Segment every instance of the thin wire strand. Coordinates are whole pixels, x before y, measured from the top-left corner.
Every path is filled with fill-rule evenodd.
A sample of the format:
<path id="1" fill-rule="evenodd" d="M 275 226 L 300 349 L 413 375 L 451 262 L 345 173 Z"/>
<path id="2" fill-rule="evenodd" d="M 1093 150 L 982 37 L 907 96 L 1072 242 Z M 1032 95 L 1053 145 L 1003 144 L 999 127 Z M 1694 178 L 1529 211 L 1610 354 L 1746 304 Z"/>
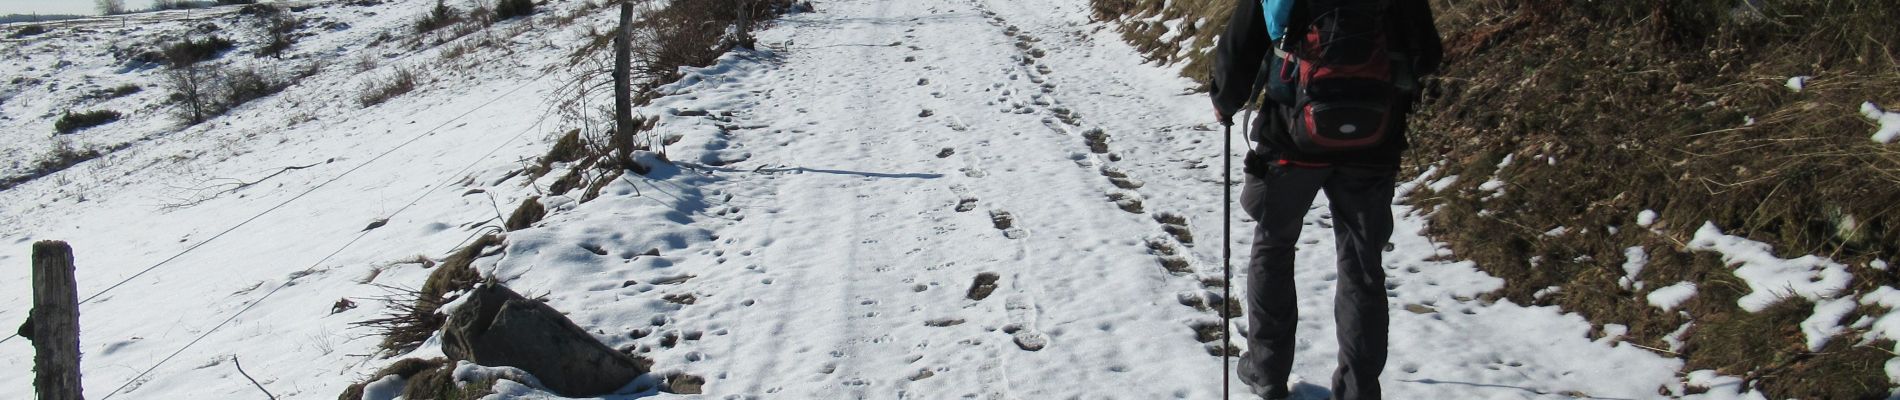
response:
<path id="1" fill-rule="evenodd" d="M 254 215 L 204 240 L 194 244 L 179 252 L 137 272 L 81 300 L 78 304 L 86 304 L 150 272 L 198 249 L 277 210 L 350 174 L 432 134 L 444 127 L 504 98 L 513 93 L 534 83 L 548 75 L 542 75 L 502 94 L 401 143 L 350 169 Z M 18 336 L 17 332 L 0 341 L 1 345 Z"/>
<path id="2" fill-rule="evenodd" d="M 131 385 L 138 382 L 153 371 L 227 325 L 243 314 L 290 285 L 295 279 L 290 279 L 285 281 L 214 326 L 109 393 L 103 398 L 108 400 Z M 449 175 L 445 179 L 386 217 L 391 218 L 420 202 L 424 198 L 443 187 L 508 145 L 518 140 L 527 133 L 539 128 L 548 116 L 544 113 L 534 124 L 499 145 L 482 156 L 473 160 L 457 172 Z M 363 230 L 343 245 L 307 267 L 303 272 L 311 272 L 365 237 L 374 230 Z M 541 79 L 537 78 L 521 86 L 502 94 L 496 101 Z M 458 119 L 495 102 L 492 100 L 457 117 Z"/>

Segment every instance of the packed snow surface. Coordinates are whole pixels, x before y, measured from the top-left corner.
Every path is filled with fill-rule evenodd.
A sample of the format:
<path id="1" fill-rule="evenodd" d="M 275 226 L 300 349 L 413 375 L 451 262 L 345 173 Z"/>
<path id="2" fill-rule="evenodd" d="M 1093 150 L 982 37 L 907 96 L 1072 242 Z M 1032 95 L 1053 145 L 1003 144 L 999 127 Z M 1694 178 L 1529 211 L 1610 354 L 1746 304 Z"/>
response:
<path id="1" fill-rule="evenodd" d="M 515 173 L 570 127 L 547 119 L 568 54 L 588 30 L 612 26 L 612 9 L 591 11 L 567 29 L 547 22 L 582 5 L 555 1 L 519 36 L 490 36 L 510 50 L 486 48 L 459 62 L 371 43 L 376 32 L 402 29 L 434 1 L 395 0 L 368 6 L 333 4 L 311 10 L 352 26 L 316 36 L 300 52 L 337 61 L 299 86 L 196 127 L 169 131 L 158 109 L 139 109 L 143 124 L 115 123 L 77 140 L 89 144 L 130 144 L 111 155 L 1 193 L 0 263 L 23 265 L 32 240 L 70 240 L 78 251 L 81 296 L 106 293 L 81 307 L 87 394 L 141 399 L 250 398 L 261 395 L 225 361 L 235 357 L 280 399 L 328 399 L 396 359 L 369 356 L 379 338 L 349 323 L 382 316 L 384 286 L 418 287 L 427 273 L 417 255 L 437 260 L 534 195 L 551 214 L 473 265 L 519 291 L 543 298 L 611 347 L 635 349 L 653 360 L 656 373 L 703 376 L 705 395 L 629 394 L 656 398 L 1219 399 L 1222 365 L 1195 327 L 1218 331 L 1222 240 L 1236 248 L 1234 265 L 1245 265 L 1252 220 L 1222 221 L 1222 139 L 1193 83 L 1146 61 L 1107 25 L 1091 22 L 1085 0 L 816 0 L 816 12 L 790 14 L 759 34 L 760 50 L 735 52 L 669 86 L 640 115 L 657 119 L 671 165 L 643 153 L 653 172 L 613 178 L 594 200 L 549 190 L 559 173 L 531 181 Z M 1700 371 L 1687 375 L 1710 392 L 1687 395 L 1681 362 L 1608 337 L 1592 340 L 1590 322 L 1557 309 L 1478 300 L 1503 284 L 1423 236 L 1425 216 L 1394 204 L 1399 220 L 1385 262 L 1391 290 L 1392 352 L 1383 383 L 1392 399 L 1654 398 L 1660 392 L 1692 398 L 1751 398 L 1735 379 Z M 1325 399 L 1334 361 L 1332 218 L 1322 197 L 1306 218 L 1296 269 L 1301 308 L 1295 372 L 1300 399 Z M 433 65 L 442 78 L 381 106 L 359 107 L 353 97 L 363 82 L 399 61 Z M 30 398 L 30 346 L 16 338 L 1 345 L 0 398 Z M 1718 232 L 1696 241 L 1765 271 L 1763 284 L 1834 285 L 1806 281 Z M 81 101 L 33 91 L 8 101 L 7 118 L 43 136 L 48 111 Z M 65 68 L 35 67 L 51 81 L 156 79 L 149 70 L 122 71 L 98 59 Z M 17 321 L 27 312 L 26 268 L 0 271 L 0 320 Z M 53 52 L 100 53 L 108 45 L 80 34 L 24 45 L 37 61 Z M 223 196 L 186 191 L 218 178 L 249 179 L 306 162 L 317 164 Z M 493 398 L 552 398 L 526 378 L 503 378 Z M 455 376 L 518 376 L 509 370 L 457 365 Z M 136 29 L 180 31 L 194 21 L 157 19 Z M 994 275 L 994 293 L 971 299 L 974 278 Z M 6 151 L 22 155 L 40 137 L 21 134 Z M 440 356 L 438 339 L 405 356 Z M 362 53 L 385 63 L 363 71 L 352 61 Z M 371 387 L 382 396 L 399 382 L 386 379 Z M 283 115 L 311 117 L 286 127 Z"/>

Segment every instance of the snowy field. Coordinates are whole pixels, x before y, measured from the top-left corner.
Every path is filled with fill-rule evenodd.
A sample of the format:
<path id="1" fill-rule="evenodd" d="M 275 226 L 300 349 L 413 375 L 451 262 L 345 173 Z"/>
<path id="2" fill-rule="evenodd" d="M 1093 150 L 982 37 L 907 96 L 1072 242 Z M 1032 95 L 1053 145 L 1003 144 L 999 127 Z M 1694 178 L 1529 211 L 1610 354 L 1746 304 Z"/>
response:
<path id="1" fill-rule="evenodd" d="M 1208 119 L 1208 100 L 1172 70 L 1147 64 L 1108 27 L 1088 22 L 1085 0 L 815 1 L 817 12 L 791 14 L 760 35 L 761 50 L 728 54 L 716 66 L 692 71 L 639 114 L 660 119 L 657 132 L 682 138 L 667 150 L 678 165 L 615 180 L 590 202 L 571 194 L 542 197 L 551 215 L 533 227 L 509 233 L 503 251 L 474 263 L 521 293 L 540 295 L 611 347 L 639 347 L 660 372 L 705 377 L 705 395 L 656 394 L 655 398 L 778 399 L 1219 399 L 1221 362 L 1196 328 L 1219 325 L 1220 240 L 1231 240 L 1241 265 L 1251 234 L 1221 235 L 1221 132 Z M 176 129 L 155 87 L 130 97 L 86 104 L 68 88 L 156 81 L 156 70 L 125 69 L 109 56 L 107 36 L 130 42 L 178 32 L 198 23 L 172 14 L 133 22 L 89 21 L 28 41 L 8 39 L 5 79 L 34 75 L 40 83 L 7 94 L 0 123 L 9 160 L 45 149 L 56 112 L 80 104 L 132 111 L 132 118 L 80 133 L 74 142 L 123 150 L 0 193 L 0 286 L 0 321 L 20 321 L 28 310 L 28 244 L 45 238 L 71 241 L 77 258 L 82 315 L 85 386 L 89 398 L 260 398 L 230 361 L 234 358 L 278 398 L 327 399 L 396 359 L 369 357 L 380 338 L 349 324 L 382 315 L 378 284 L 418 288 L 427 274 L 416 256 L 439 259 L 525 198 L 545 193 L 557 174 L 532 182 L 514 175 L 565 129 L 549 116 L 560 69 L 586 26 L 609 27 L 612 12 L 584 17 L 573 27 L 539 26 L 455 61 L 371 40 L 383 31 L 401 31 L 433 1 L 401 0 L 365 7 L 326 2 L 305 12 L 350 26 L 317 34 L 293 48 L 294 60 L 329 60 L 322 72 L 289 89 L 196 127 Z M 1501 284 L 1422 236 L 1424 218 L 1397 204 L 1400 221 L 1387 262 L 1393 309 L 1392 356 L 1383 381 L 1391 399 L 1762 398 L 1737 390 L 1738 379 L 1682 370 L 1682 362 L 1606 337 L 1590 339 L 1591 324 L 1555 309 L 1474 300 Z M 1308 217 L 1300 254 L 1299 399 L 1323 399 L 1334 362 L 1331 222 L 1323 198 Z M 364 81 L 397 66 L 423 67 L 435 78 L 412 94 L 366 109 L 354 100 Z M 0 344 L 0 398 L 31 398 L 31 346 L 17 337 Z M 1756 248 L 1712 229 L 1695 244 L 1726 253 Z M 314 164 L 229 193 L 193 189 Z M 550 394 L 505 381 L 497 398 L 549 398 Z M 553 1 L 537 19 L 499 25 L 538 23 L 581 4 Z M 994 277 L 994 293 L 970 299 L 978 276 Z M 407 356 L 439 356 L 434 340 Z M 355 299 L 359 307 L 331 314 L 338 299 Z M 359 70 L 363 58 L 381 59 L 376 69 Z M 1712 388 L 1690 395 L 1684 381 Z"/>

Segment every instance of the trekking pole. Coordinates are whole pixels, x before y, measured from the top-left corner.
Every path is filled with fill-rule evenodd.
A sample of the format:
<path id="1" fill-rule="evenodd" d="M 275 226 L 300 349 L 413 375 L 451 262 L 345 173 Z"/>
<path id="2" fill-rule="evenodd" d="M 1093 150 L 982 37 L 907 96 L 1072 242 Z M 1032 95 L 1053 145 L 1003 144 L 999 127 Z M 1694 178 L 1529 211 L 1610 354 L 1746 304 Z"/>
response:
<path id="1" fill-rule="evenodd" d="M 1221 313 L 1223 324 L 1222 341 L 1220 351 L 1222 355 L 1222 399 L 1230 399 L 1231 393 L 1230 379 L 1231 339 L 1227 336 L 1231 333 L 1232 305 L 1231 237 L 1232 169 L 1232 124 L 1226 124 L 1223 145 L 1223 214 L 1222 225 L 1223 297 L 1221 304 Z"/>

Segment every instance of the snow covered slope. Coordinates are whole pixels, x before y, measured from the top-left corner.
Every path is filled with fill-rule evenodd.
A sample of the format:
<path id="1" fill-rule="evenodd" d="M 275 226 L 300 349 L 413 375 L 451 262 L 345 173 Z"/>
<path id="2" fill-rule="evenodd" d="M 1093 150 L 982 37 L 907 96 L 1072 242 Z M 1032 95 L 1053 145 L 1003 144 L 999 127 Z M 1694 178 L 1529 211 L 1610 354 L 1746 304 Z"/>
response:
<path id="1" fill-rule="evenodd" d="M 565 194 L 542 198 L 552 214 L 538 225 L 509 233 L 504 251 L 474 264 L 522 293 L 541 296 L 611 346 L 640 348 L 660 372 L 705 377 L 705 398 L 1218 399 L 1221 367 L 1209 344 L 1218 333 L 1219 240 L 1232 240 L 1240 261 L 1250 234 L 1221 235 L 1221 133 L 1207 121 L 1206 100 L 1172 71 L 1150 66 L 1110 31 L 1087 22 L 1085 1 L 929 0 L 815 1 L 818 12 L 793 14 L 760 35 L 762 50 L 730 54 L 714 66 L 693 71 L 640 113 L 661 119 L 656 132 L 681 138 L 667 150 L 678 165 L 617 179 L 589 202 Z M 24 265 L 31 240 L 66 239 L 77 247 L 82 298 L 134 278 L 81 307 L 87 393 L 132 398 L 246 398 L 260 395 L 228 362 L 234 356 L 279 398 L 328 398 L 393 359 L 367 357 L 378 339 L 347 324 L 381 314 L 376 284 L 418 287 L 426 273 L 415 256 L 440 257 L 506 208 L 549 187 L 511 174 L 561 130 L 540 118 L 555 83 L 543 67 L 561 64 L 579 29 L 547 27 L 504 38 L 510 45 L 440 71 L 446 78 L 382 106 L 359 109 L 352 100 L 361 74 L 335 66 L 294 89 L 202 126 L 145 140 L 98 161 L 0 193 L 6 221 L 0 263 Z M 1393 399 L 1647 398 L 1684 393 L 1679 362 L 1590 333 L 1585 320 L 1547 308 L 1473 300 L 1500 284 L 1419 235 L 1423 220 L 1394 205 L 1403 217 L 1387 262 L 1393 290 L 1393 352 L 1385 383 Z M 1324 399 L 1333 359 L 1331 225 L 1323 202 L 1310 214 L 1298 266 L 1302 313 L 1298 364 L 1301 398 Z M 318 164 L 188 207 L 165 207 L 168 199 L 218 177 L 256 178 L 288 165 Z M 18 338 L 1 344 L 0 398 L 30 396 L 30 347 Z M 379 4 L 348 30 L 398 29 L 430 1 Z M 26 311 L 25 268 L 6 271 L 0 320 L 19 320 Z M 1717 388 L 1697 397 L 1735 398 L 1734 380 L 1704 376 Z M 503 382 L 500 398 L 542 398 L 548 394 Z M 283 114 L 315 113 L 313 121 L 284 127 Z M 331 315 L 333 302 L 355 298 L 359 307 Z M 972 289 L 981 276 L 994 276 L 992 293 Z M 197 248 L 142 275 L 140 271 L 193 247 Z M 605 11 L 577 23 L 601 26 Z M 413 356 L 440 354 L 432 341 Z"/>

